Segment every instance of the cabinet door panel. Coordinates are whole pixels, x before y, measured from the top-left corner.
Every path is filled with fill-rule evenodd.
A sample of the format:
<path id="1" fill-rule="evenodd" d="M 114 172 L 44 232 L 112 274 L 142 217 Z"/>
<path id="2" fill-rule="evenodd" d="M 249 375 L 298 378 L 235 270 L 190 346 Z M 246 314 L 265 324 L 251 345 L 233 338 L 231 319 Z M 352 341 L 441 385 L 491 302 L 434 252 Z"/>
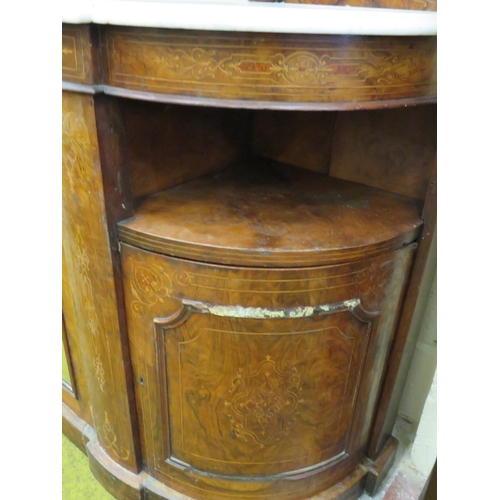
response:
<path id="1" fill-rule="evenodd" d="M 410 247 L 354 263 L 308 268 L 270 269 L 203 264 L 153 253 L 122 243 L 121 248 L 130 343 L 135 376 L 142 445 L 146 464 L 152 476 L 187 495 L 215 500 L 234 497 L 251 498 L 306 498 L 331 486 L 353 472 L 364 459 L 375 406 L 405 281 L 414 250 Z"/>
<path id="2" fill-rule="evenodd" d="M 370 323 L 361 321 L 345 310 L 334 314 L 305 318 L 234 318 L 194 313 L 185 321 L 171 329 L 169 321 L 157 320 L 158 381 L 163 402 L 163 421 L 166 432 L 165 459 L 173 465 L 195 469 L 200 473 L 227 475 L 256 475 L 293 474 L 302 469 L 331 464 L 345 457 L 351 423 L 365 355 Z"/>

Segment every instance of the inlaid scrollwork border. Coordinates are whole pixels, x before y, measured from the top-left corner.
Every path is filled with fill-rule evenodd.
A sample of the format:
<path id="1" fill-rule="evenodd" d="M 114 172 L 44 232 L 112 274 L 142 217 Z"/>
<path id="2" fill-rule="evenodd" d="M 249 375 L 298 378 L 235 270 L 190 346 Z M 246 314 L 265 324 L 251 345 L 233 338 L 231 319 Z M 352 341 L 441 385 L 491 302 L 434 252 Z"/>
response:
<path id="1" fill-rule="evenodd" d="M 126 406 L 118 386 L 121 382 L 113 368 L 112 363 L 114 336 L 112 329 L 119 328 L 115 314 L 114 278 L 111 273 L 112 267 L 103 212 L 101 175 L 94 118 L 94 102 L 87 96 L 63 93 L 62 143 L 63 147 L 63 240 L 75 306 L 79 321 L 79 335 L 85 354 L 85 367 L 91 405 L 90 410 L 102 446 L 123 465 L 134 461 L 130 427 L 126 427 L 129 415 L 114 409 Z M 113 400 L 108 399 L 113 394 Z"/>
<path id="2" fill-rule="evenodd" d="M 162 94 L 208 98 L 322 103 L 364 102 L 416 98 L 436 98 L 436 37 L 351 37 L 348 44 L 343 36 L 329 36 L 248 34 L 237 34 L 133 28 L 111 28 L 106 28 L 106 84 L 111 87 Z"/>

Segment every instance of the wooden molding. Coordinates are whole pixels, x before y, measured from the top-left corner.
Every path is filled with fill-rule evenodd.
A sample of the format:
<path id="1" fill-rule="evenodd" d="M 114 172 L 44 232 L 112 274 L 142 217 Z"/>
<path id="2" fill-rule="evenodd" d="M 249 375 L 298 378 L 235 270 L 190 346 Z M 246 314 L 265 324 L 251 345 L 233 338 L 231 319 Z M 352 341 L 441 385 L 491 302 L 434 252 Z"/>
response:
<path id="1" fill-rule="evenodd" d="M 368 471 L 365 487 L 365 491 L 371 496 L 375 495 L 383 482 L 394 462 L 398 446 L 398 440 L 392 436 L 391 436 L 380 453 L 375 461 L 367 459 L 364 464 Z"/>
<path id="2" fill-rule="evenodd" d="M 437 102 L 437 96 L 400 99 L 390 99 L 377 101 L 355 102 L 293 102 L 260 100 L 228 99 L 208 98 L 204 97 L 164 94 L 156 92 L 140 91 L 100 84 L 96 85 L 79 84 L 67 81 L 62 81 L 62 91 L 77 92 L 91 94 L 102 93 L 112 96 L 159 103 L 239 109 L 295 110 L 300 111 L 334 111 L 367 110 L 401 108 L 412 107 Z"/>

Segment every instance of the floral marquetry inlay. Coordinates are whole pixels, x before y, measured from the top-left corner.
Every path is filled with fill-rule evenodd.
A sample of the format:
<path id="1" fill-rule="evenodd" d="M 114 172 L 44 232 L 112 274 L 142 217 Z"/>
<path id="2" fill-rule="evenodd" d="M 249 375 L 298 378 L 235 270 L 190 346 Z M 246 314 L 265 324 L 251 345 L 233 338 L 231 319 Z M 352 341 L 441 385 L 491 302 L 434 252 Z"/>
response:
<path id="1" fill-rule="evenodd" d="M 267 354 L 256 370 L 247 372 L 241 367 L 232 381 L 229 398 L 224 402 L 234 435 L 246 442 L 253 442 L 263 448 L 269 443 L 278 441 L 283 438 L 294 425 L 299 403 L 305 403 L 300 394 L 302 390 L 300 377 L 295 367 L 284 366 L 280 368 L 276 366 L 276 362 Z"/>
<path id="2" fill-rule="evenodd" d="M 124 460 L 128 460 L 130 457 L 130 452 L 125 448 L 119 446 L 117 436 L 112 427 L 109 421 L 108 413 L 104 411 L 104 422 L 101 426 L 97 424 L 92 406 L 91 408 L 91 412 L 96 432 L 99 438 L 100 443 L 105 447 L 107 451 Z"/>
<path id="3" fill-rule="evenodd" d="M 82 117 L 73 112 L 66 112 L 63 117 L 63 160 L 65 177 L 72 195 L 72 203 L 80 208 L 85 205 L 87 198 L 86 188 L 93 192 L 95 186 L 89 173 L 92 169 L 93 156 L 89 133 L 85 122 Z M 101 391 L 105 390 L 105 373 L 99 343 L 100 332 L 99 323 L 94 296 L 95 292 L 93 288 L 88 245 L 83 235 L 85 231 L 81 218 L 77 217 L 77 211 L 66 210 L 66 215 L 68 222 L 68 227 L 72 228 L 73 234 L 74 256 L 81 283 L 82 304 L 89 335 L 92 353 L 92 362 L 95 375 Z"/>
<path id="4" fill-rule="evenodd" d="M 131 291 L 134 298 L 132 306 L 135 312 L 139 312 L 143 311 L 144 307 L 149 307 L 157 303 L 163 303 L 165 298 L 168 297 L 172 289 L 172 284 L 171 280 L 161 267 L 154 266 L 144 262 L 134 266 L 132 273 L 132 282 Z"/>

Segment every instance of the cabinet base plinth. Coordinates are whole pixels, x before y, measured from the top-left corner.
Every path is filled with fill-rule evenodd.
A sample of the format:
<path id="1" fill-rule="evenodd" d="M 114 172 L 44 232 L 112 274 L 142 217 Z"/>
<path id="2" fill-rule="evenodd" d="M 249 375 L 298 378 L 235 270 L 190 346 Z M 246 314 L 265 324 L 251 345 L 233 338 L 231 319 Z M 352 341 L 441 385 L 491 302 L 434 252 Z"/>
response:
<path id="1" fill-rule="evenodd" d="M 62 402 L 62 432 L 75 446 L 83 452 L 86 453 L 86 445 L 90 438 L 89 432 L 92 428 L 80 417 L 65 404 Z"/>
<path id="2" fill-rule="evenodd" d="M 398 440 L 391 436 L 375 461 L 371 462 L 367 468 L 368 470 L 365 487 L 365 491 L 371 496 L 375 495 L 386 477 L 394 462 L 398 446 Z"/>
<path id="3" fill-rule="evenodd" d="M 144 471 L 139 474 L 135 474 L 125 469 L 112 460 L 100 446 L 94 429 L 64 404 L 62 410 L 63 434 L 76 446 L 88 456 L 90 469 L 95 477 L 106 490 L 120 500 L 199 500 L 178 492 L 158 481 Z M 377 459 L 360 464 L 355 470 L 342 481 L 324 491 L 305 500 L 355 500 L 366 490 L 371 496 L 375 493 L 386 476 L 393 463 L 398 444 L 397 440 L 391 437 Z"/>

